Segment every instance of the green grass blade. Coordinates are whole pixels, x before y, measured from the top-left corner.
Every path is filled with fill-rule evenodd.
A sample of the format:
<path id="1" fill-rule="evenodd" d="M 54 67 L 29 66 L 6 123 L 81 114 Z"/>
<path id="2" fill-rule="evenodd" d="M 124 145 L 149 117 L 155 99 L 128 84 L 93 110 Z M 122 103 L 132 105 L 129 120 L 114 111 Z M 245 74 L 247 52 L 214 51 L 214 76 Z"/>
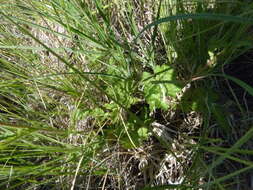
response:
<path id="1" fill-rule="evenodd" d="M 231 148 L 227 149 L 227 150 L 223 155 L 216 159 L 208 169 L 206 172 L 206 173 L 212 171 L 212 169 L 216 167 L 222 163 L 226 158 L 227 157 L 228 157 L 235 152 L 235 150 L 239 149 L 240 147 L 251 139 L 253 138 L 253 127 L 251 127 L 244 136 L 241 137 Z"/>
<path id="2" fill-rule="evenodd" d="M 212 20 L 228 22 L 244 23 L 248 23 L 249 24 L 253 23 L 253 19 L 249 18 L 239 17 L 241 16 L 235 16 L 223 14 L 205 13 L 198 13 L 196 14 L 180 14 L 173 16 L 165 17 L 157 20 L 149 24 L 142 29 L 139 33 L 134 40 L 134 42 L 147 30 L 153 27 L 163 23 L 179 20 L 185 19 L 204 20 Z"/>
<path id="3" fill-rule="evenodd" d="M 246 83 L 241 80 L 231 76 L 227 75 L 223 74 L 225 75 L 220 75 L 218 76 L 222 76 L 236 83 L 243 88 L 252 96 L 253 96 L 253 87 L 252 87 Z"/>

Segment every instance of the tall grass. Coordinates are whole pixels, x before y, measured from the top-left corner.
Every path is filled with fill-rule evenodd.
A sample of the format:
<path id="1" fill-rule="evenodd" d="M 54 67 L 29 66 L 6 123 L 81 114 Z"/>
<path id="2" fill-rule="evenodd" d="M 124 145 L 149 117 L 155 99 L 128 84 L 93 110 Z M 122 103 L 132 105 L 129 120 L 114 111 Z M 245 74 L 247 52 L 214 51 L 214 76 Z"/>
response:
<path id="1" fill-rule="evenodd" d="M 235 122 L 231 118 L 230 108 L 220 103 L 222 95 L 216 91 L 217 87 L 215 76 L 232 80 L 252 94 L 252 87 L 240 80 L 223 74 L 222 67 L 240 54 L 252 48 L 250 29 L 252 20 L 252 3 L 240 1 L 223 2 L 219 1 L 157 1 L 103 1 L 31 0 L 5 2 L 0 0 L 0 79 L 0 166 L 0 187 L 5 189 L 184 189 L 245 189 L 253 185 L 244 176 L 252 176 L 252 154 L 250 140 L 253 136 L 251 122 L 244 122 L 241 115 Z M 195 116 L 190 123 L 191 115 Z M 170 164 L 170 170 L 165 169 Z"/>

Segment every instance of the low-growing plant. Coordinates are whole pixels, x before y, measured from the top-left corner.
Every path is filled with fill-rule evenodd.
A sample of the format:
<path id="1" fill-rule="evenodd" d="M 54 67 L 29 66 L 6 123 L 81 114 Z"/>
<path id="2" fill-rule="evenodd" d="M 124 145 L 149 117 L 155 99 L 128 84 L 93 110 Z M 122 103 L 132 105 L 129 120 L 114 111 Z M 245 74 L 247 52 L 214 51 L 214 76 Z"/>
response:
<path id="1" fill-rule="evenodd" d="M 252 48 L 252 41 L 250 31 L 252 22 L 251 3 L 240 1 L 223 2 L 217 1 L 188 1 L 176 0 L 138 1 L 66 0 L 38 1 L 32 0 L 1 2 L 0 16 L 1 20 L 0 33 L 0 163 L 0 187 L 10 189 L 127 189 L 220 189 L 233 188 L 229 181 L 253 168 L 249 158 L 252 153 L 248 148 L 252 133 L 251 124 L 244 122 L 237 122 L 245 128 L 237 133 L 229 110 L 221 100 L 223 96 L 218 90 L 216 78 L 225 78 L 236 83 L 252 95 L 252 87 L 240 80 L 222 73 L 222 68 L 237 56 Z M 221 174 L 220 167 L 228 167 L 228 159 L 236 169 L 227 169 Z M 169 175 L 166 169 L 168 162 L 173 173 Z M 199 115 L 191 121 L 190 115 Z M 182 170 L 180 176 L 176 176 L 178 170 Z M 140 178 L 140 183 L 132 182 Z M 126 171 L 127 177 L 121 177 Z M 242 114 L 246 112 L 239 108 Z"/>

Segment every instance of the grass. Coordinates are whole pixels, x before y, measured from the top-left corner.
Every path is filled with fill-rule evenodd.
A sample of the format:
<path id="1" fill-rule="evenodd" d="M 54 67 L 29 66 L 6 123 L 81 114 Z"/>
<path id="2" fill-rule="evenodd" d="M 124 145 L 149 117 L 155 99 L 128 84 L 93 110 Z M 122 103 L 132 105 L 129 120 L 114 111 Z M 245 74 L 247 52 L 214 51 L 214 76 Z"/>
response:
<path id="1" fill-rule="evenodd" d="M 64 0 L 41 1 L 29 0 L 9 0 L 8 3 L 0 0 L 0 123 L 0 189 L 188 189 L 239 189 L 243 190 L 252 188 L 252 112 L 249 106 L 242 105 L 236 89 L 226 84 L 230 81 L 235 83 L 252 97 L 253 89 L 249 82 L 227 74 L 223 69 L 246 52 L 252 52 L 252 3 L 238 0 L 220 1 L 144 0 L 140 1 Z"/>

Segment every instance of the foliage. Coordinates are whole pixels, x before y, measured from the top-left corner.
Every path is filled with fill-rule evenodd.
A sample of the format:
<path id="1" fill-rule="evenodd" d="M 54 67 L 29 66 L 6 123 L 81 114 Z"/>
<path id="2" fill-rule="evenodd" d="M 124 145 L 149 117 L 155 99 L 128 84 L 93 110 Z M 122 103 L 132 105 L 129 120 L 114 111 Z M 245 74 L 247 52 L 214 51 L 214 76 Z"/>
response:
<path id="1" fill-rule="evenodd" d="M 251 24 L 252 20 L 252 3 L 237 0 L 232 2 L 176 0 L 111 1 L 95 0 L 74 1 L 60 0 L 12 0 L 6 1 L 0 0 L 0 146 L 0 189 L 66 189 L 85 188 L 122 189 L 137 188 L 137 179 L 141 178 L 144 189 L 198 189 L 202 188 L 213 189 L 233 188 L 233 179 L 244 180 L 248 170 L 252 169 L 250 142 L 252 131 L 250 115 L 232 100 L 236 108 L 226 107 L 227 102 L 222 102 L 222 94 L 218 92 L 216 77 L 232 80 L 252 95 L 252 87 L 240 80 L 222 73 L 222 67 L 239 55 L 252 48 Z M 167 174 L 166 163 L 171 161 L 183 168 L 182 181 L 174 185 L 168 178 L 177 176 Z M 184 158 L 174 148 L 179 146 L 190 154 Z M 235 111 L 235 119 L 231 120 L 231 109 L 240 110 L 239 114 Z M 189 115 L 200 115 L 193 123 Z M 238 180 L 237 187 L 246 189 Z M 186 165 L 181 164 L 187 159 L 192 160 Z M 185 84 L 190 84 L 191 88 L 184 90 Z M 165 141 L 167 146 L 159 146 Z M 134 177 L 133 171 L 139 175 Z M 145 167 L 140 167 L 143 162 Z"/>
<path id="2" fill-rule="evenodd" d="M 168 66 L 164 65 L 161 66 L 157 65 L 159 66 L 155 66 L 153 75 L 149 73 L 145 72 L 143 74 L 144 86 L 144 90 L 143 90 L 145 98 L 150 107 L 151 110 L 159 109 L 160 108 L 165 110 L 169 109 L 169 107 L 174 105 L 169 105 L 170 103 L 168 99 L 169 96 L 173 98 L 175 98 L 178 92 L 180 92 L 181 88 L 177 85 L 178 83 L 175 78 L 175 74 L 172 68 Z"/>

